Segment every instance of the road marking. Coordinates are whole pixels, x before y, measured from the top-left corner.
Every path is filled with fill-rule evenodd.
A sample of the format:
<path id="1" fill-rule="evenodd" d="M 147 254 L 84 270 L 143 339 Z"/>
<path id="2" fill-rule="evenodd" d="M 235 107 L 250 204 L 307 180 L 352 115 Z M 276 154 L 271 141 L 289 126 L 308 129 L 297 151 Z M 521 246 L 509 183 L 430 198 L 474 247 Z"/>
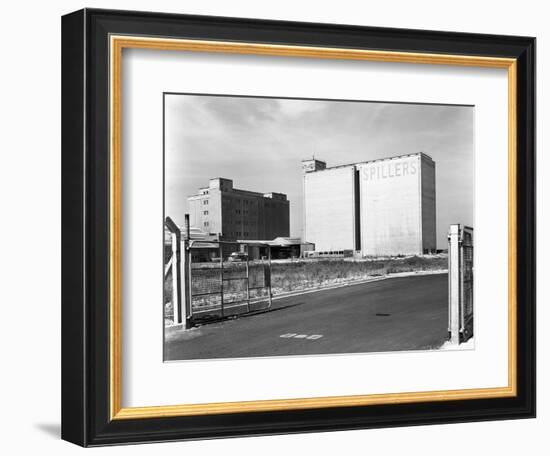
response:
<path id="1" fill-rule="evenodd" d="M 288 333 L 278 336 L 281 338 L 291 338 L 300 339 L 317 340 L 323 337 L 323 335 L 319 334 L 308 335 L 306 334 Z"/>

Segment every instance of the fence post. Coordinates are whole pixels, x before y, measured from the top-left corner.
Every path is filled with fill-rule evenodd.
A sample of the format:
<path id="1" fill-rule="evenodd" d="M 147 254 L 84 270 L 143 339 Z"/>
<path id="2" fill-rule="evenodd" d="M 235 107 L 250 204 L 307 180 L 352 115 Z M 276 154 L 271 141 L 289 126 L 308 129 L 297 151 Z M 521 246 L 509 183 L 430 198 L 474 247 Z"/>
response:
<path id="1" fill-rule="evenodd" d="M 461 314 L 460 310 L 461 302 L 461 271 L 460 261 L 461 257 L 460 250 L 460 224 L 450 225 L 448 236 L 448 276 L 449 298 L 449 324 L 448 329 L 450 342 L 455 345 L 460 344 L 460 328 Z"/>
<path id="2" fill-rule="evenodd" d="M 269 308 L 271 308 L 272 304 L 272 296 L 271 275 L 271 265 L 272 267 L 271 260 L 271 247 L 272 246 L 268 245 L 268 268 L 269 274 L 268 279 L 269 277 L 268 286 L 268 287 Z"/>
<path id="3" fill-rule="evenodd" d="M 177 232 L 171 232 L 172 256 L 172 294 L 173 316 L 173 321 L 175 325 L 181 322 L 181 278 L 179 265 L 180 263 L 180 237 Z"/>
<path id="4" fill-rule="evenodd" d="M 181 273 L 182 279 L 181 286 L 182 290 L 181 307 L 182 313 L 181 320 L 184 325 L 184 329 L 190 329 L 191 325 L 191 276 L 190 272 L 191 266 L 191 258 L 190 241 L 187 239 L 182 242 L 183 246 L 181 254 Z"/>
<path id="5" fill-rule="evenodd" d="M 174 319 L 174 324 L 178 324 L 183 323 L 185 329 L 189 329 L 191 325 L 190 312 L 191 307 L 190 298 L 190 260 L 189 239 L 182 240 L 181 231 L 171 218 L 167 216 L 166 225 L 171 232 L 172 250 L 172 273 L 173 283 L 172 296 Z M 188 215 L 186 215 L 186 222 L 188 225 Z M 188 238 L 188 229 L 186 233 Z M 182 250 L 182 243 L 183 245 L 183 253 Z"/>
<path id="6" fill-rule="evenodd" d="M 184 323 L 184 329 L 190 329 L 191 325 L 191 279 L 191 250 L 190 227 L 189 214 L 185 214 L 185 237 L 182 243 L 183 247 L 181 256 L 182 258 L 181 264 L 182 290 L 182 323 Z"/>
<path id="7" fill-rule="evenodd" d="M 249 246 L 250 245 L 246 244 L 246 276 L 247 288 L 246 292 L 247 298 L 247 311 L 250 312 L 250 277 L 249 256 Z"/>
<path id="8" fill-rule="evenodd" d="M 182 280 L 181 273 L 181 232 L 179 228 L 170 217 L 166 217 L 165 224 L 171 233 L 172 261 L 172 294 L 173 316 L 173 320 L 174 324 L 178 324 L 182 322 L 182 305 L 182 291 L 181 284 Z"/>
<path id="9" fill-rule="evenodd" d="M 224 316 L 224 288 L 223 281 L 224 283 L 223 268 L 223 246 L 220 242 L 219 246 L 220 262 L 220 296 L 221 314 L 222 319 Z"/>

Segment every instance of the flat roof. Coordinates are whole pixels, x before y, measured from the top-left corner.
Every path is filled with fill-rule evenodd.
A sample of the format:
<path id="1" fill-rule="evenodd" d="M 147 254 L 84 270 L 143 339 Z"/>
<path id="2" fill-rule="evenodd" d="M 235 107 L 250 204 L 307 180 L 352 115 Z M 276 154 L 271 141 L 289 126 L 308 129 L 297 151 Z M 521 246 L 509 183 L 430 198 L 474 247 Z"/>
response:
<path id="1" fill-rule="evenodd" d="M 433 162 L 433 159 L 428 155 L 423 152 L 417 152 L 413 153 L 405 154 L 388 157 L 369 160 L 358 162 L 339 165 L 332 166 L 322 169 L 305 173 L 308 174 L 315 172 L 319 172 L 349 167 L 371 163 L 399 159 L 407 157 L 420 156 L 424 157 L 428 159 Z M 321 159 L 317 161 L 322 161 Z"/>
<path id="2" fill-rule="evenodd" d="M 262 245 L 277 246 L 284 247 L 282 246 L 300 245 L 312 244 L 314 243 L 302 241 L 301 238 L 282 237 L 278 237 L 272 240 L 237 240 L 238 243 L 241 243 L 253 245 Z"/>
<path id="3" fill-rule="evenodd" d="M 262 192 L 241 189 L 233 188 L 227 191 L 221 192 L 225 194 L 232 193 L 236 195 L 253 197 L 275 200 L 269 196 L 265 196 L 271 194 L 284 196 L 286 199 L 289 196 L 285 193 L 272 191 L 262 193 Z M 186 196 L 188 199 L 197 198 L 205 198 L 210 196 L 208 195 L 198 193 L 196 194 Z M 201 188 L 198 190 L 208 189 L 212 188 L 207 187 L 205 188 Z M 219 190 L 218 188 L 214 190 Z M 288 201 L 288 199 L 285 200 Z"/>

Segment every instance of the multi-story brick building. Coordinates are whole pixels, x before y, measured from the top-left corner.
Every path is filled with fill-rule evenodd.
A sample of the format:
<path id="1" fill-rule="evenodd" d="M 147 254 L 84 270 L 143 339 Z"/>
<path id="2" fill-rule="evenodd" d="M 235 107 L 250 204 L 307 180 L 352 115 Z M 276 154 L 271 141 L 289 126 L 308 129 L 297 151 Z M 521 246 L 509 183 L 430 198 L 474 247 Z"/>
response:
<path id="1" fill-rule="evenodd" d="M 289 236 L 289 202 L 286 195 L 281 193 L 262 193 L 233 188 L 233 180 L 222 178 L 210 179 L 208 187 L 199 189 L 198 194 L 188 197 L 188 201 L 191 226 L 199 228 L 205 232 L 219 234 L 221 241 L 248 240 L 270 240 L 280 237 Z"/>

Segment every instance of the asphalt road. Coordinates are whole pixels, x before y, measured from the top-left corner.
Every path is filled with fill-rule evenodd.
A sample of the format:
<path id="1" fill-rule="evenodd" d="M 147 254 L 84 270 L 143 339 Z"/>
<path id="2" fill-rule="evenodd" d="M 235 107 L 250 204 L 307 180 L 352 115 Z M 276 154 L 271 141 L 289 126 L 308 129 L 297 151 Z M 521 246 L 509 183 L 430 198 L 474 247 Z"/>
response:
<path id="1" fill-rule="evenodd" d="M 437 274 L 395 278 L 295 296 L 273 301 L 273 305 L 270 311 L 205 325 L 186 331 L 177 331 L 166 335 L 165 360 L 255 357 L 264 356 L 327 354 L 436 349 L 445 342 L 447 335 L 447 274 Z"/>

